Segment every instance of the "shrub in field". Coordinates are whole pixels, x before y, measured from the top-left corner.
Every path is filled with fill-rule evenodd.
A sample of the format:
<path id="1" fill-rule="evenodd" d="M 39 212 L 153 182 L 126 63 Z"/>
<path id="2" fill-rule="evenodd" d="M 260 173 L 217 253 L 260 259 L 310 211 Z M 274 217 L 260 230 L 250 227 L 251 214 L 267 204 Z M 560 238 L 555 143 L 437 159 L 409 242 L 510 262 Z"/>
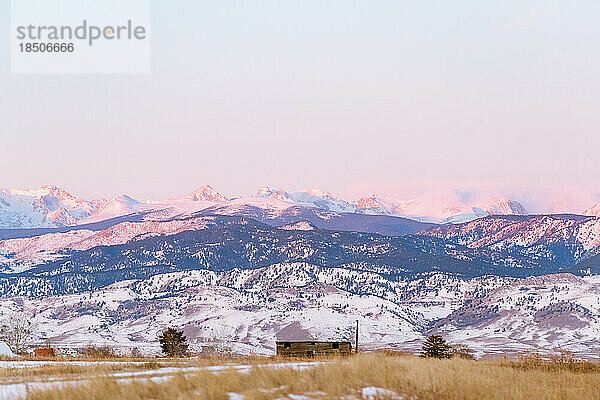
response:
<path id="1" fill-rule="evenodd" d="M 0 324 L 0 341 L 5 342 L 12 352 L 16 354 L 24 354 L 35 339 L 38 326 L 36 321 L 30 318 L 24 313 L 14 313 L 6 317 Z"/>
<path id="2" fill-rule="evenodd" d="M 137 347 L 133 347 L 131 350 L 130 357 L 133 358 L 141 358 L 142 356 L 142 355 L 140 351 Z"/>
<path id="3" fill-rule="evenodd" d="M 467 346 L 463 344 L 452 344 L 451 347 L 452 357 L 458 357 L 460 358 L 473 360 L 475 359 L 474 354 L 474 350 L 471 349 Z"/>
<path id="4" fill-rule="evenodd" d="M 544 355 L 533 352 L 528 352 L 521 354 L 517 362 L 511 362 L 509 365 L 514 368 L 529 370 L 558 371 L 569 371 L 577 373 L 596 373 L 600 372 L 600 364 L 592 362 L 575 357 L 573 353 L 558 349 L 554 350 L 559 354 L 551 355 Z"/>
<path id="5" fill-rule="evenodd" d="M 117 357 L 117 356 L 112 348 L 108 346 L 98 346 L 90 345 L 78 350 L 78 353 L 82 356 L 88 358 L 113 358 Z"/>
<path id="6" fill-rule="evenodd" d="M 430 335 L 422 345 L 422 350 L 420 354 L 421 357 L 442 358 L 452 358 L 453 354 L 452 350 L 452 346 L 449 345 L 442 336 L 436 335 Z"/>
<path id="7" fill-rule="evenodd" d="M 161 348 L 164 354 L 169 357 L 182 357 L 188 355 L 188 346 L 187 339 L 183 331 L 178 330 L 174 328 L 167 328 L 159 337 L 159 341 L 161 345 Z"/>
<path id="8" fill-rule="evenodd" d="M 217 342 L 208 342 L 202 345 L 200 352 L 199 351 L 198 356 L 203 357 L 233 357 L 234 355 L 230 347 L 226 344 L 221 343 Z"/>
<path id="9" fill-rule="evenodd" d="M 383 349 L 378 351 L 375 353 L 383 355 L 387 357 L 406 357 L 411 356 L 411 354 L 399 350 L 391 349 Z"/>

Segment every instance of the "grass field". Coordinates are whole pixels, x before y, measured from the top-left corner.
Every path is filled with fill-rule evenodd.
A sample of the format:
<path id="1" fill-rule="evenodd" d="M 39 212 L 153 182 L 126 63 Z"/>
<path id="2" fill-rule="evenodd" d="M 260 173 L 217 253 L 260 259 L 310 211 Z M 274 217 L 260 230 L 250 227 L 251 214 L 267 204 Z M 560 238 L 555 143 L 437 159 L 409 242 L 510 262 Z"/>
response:
<path id="1" fill-rule="evenodd" d="M 319 399 L 448 399 L 600 399 L 600 365 L 568 359 L 545 360 L 532 356 L 516 361 L 473 361 L 461 359 L 442 360 L 384 354 L 363 354 L 347 358 L 316 360 L 299 360 L 304 364 L 290 363 L 289 359 L 266 358 L 225 360 L 192 360 L 166 361 L 165 365 L 150 363 L 78 366 L 73 369 L 57 366 L 37 367 L 26 373 L 21 371 L 11 378 L 7 371 L 1 378 L 5 383 L 34 377 L 53 384 L 64 380 L 62 385 L 27 389 L 26 399 L 109 399 L 113 400 L 158 399 L 170 400 L 183 399 L 292 399 L 296 400 Z"/>

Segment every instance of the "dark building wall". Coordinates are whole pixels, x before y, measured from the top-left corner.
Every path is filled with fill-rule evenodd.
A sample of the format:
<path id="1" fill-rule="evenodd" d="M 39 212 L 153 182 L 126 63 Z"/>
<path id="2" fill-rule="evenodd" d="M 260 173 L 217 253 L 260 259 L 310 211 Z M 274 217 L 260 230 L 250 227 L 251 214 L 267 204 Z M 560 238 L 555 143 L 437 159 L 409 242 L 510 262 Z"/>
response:
<path id="1" fill-rule="evenodd" d="M 284 342 L 276 342 L 277 355 L 291 357 L 300 357 L 323 356 L 347 355 L 351 354 L 352 348 L 351 344 L 348 342 L 298 341 L 288 341 Z"/>

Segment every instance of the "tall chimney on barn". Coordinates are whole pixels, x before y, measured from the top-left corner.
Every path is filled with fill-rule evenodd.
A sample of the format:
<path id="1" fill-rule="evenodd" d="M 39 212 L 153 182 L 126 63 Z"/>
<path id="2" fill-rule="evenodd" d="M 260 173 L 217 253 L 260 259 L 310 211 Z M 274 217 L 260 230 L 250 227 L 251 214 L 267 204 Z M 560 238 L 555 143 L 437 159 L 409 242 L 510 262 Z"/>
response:
<path id="1" fill-rule="evenodd" d="M 358 353 L 359 347 L 358 342 L 359 344 L 359 320 L 356 320 L 355 345 L 355 351 L 357 355 Z"/>

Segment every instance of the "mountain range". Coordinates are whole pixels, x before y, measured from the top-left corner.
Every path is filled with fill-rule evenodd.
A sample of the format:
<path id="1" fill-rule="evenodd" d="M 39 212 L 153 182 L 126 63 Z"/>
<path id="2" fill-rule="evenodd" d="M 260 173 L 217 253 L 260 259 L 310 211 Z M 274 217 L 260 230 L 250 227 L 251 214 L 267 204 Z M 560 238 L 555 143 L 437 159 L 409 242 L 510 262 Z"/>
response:
<path id="1" fill-rule="evenodd" d="M 158 351 L 155 334 L 169 324 L 183 328 L 197 350 L 219 345 L 237 353 L 272 353 L 275 339 L 352 339 L 355 318 L 362 324 L 360 341 L 366 349 L 387 348 L 416 351 L 425 336 L 438 332 L 453 341 L 467 344 L 481 355 L 503 354 L 531 350 L 547 352 L 555 348 L 569 349 L 585 357 L 598 357 L 600 346 L 600 218 L 593 215 L 529 215 L 520 204 L 509 199 L 456 210 L 457 214 L 437 214 L 437 223 L 427 222 L 427 217 L 407 218 L 407 204 L 372 196 L 350 203 L 326 192 L 311 189 L 294 193 L 264 188 L 252 196 L 229 199 L 207 185 L 183 197 L 160 202 L 136 200 L 123 194 L 108 200 L 86 201 L 49 186 L 34 191 L 2 190 L 0 242 L 0 313 L 21 312 L 35 314 L 43 328 L 39 339 L 70 349 L 91 343 L 106 344 L 125 350 L 135 346 L 152 355 Z"/>
<path id="2" fill-rule="evenodd" d="M 289 193 L 282 189 L 262 188 L 254 195 L 230 199 L 206 185 L 185 196 L 162 201 L 137 200 L 125 194 L 121 194 L 109 199 L 86 200 L 74 196 L 62 189 L 52 186 L 44 186 L 38 190 L 0 189 L 0 229 L 41 228 L 52 228 L 88 224 L 130 214 L 157 211 L 173 216 L 202 210 L 217 205 L 232 207 L 248 206 L 268 210 L 281 210 L 295 206 L 342 213 L 393 216 L 406 218 L 421 222 L 438 223 L 455 223 L 468 221 L 488 215 L 524 215 L 528 213 L 520 203 L 506 197 L 492 199 L 482 204 L 439 204 L 418 199 L 400 200 L 373 195 L 350 202 L 342 199 L 328 192 L 310 188 L 300 192 Z"/>

